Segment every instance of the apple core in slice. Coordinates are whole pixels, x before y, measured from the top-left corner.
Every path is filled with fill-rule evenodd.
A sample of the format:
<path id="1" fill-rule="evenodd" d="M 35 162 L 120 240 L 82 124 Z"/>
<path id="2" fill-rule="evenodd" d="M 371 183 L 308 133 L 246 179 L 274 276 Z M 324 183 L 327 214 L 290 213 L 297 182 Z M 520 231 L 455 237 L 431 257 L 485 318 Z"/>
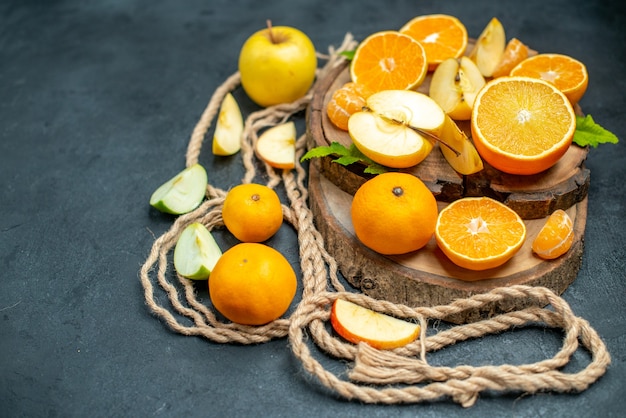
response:
<path id="1" fill-rule="evenodd" d="M 179 237 L 174 250 L 174 266 L 177 272 L 184 277 L 195 280 L 206 279 L 208 278 L 213 268 L 222 254 L 221 250 L 210 232 L 204 225 L 198 222 L 194 222 L 185 228 Z"/>
<path id="2" fill-rule="evenodd" d="M 290 121 L 272 127 L 263 132 L 258 139 L 255 148 L 257 154 L 261 159 L 274 168 L 285 169 L 291 169 L 295 167 L 295 156 L 296 128 L 294 122 Z"/>
<path id="3" fill-rule="evenodd" d="M 411 322 L 380 313 L 345 300 L 337 298 L 333 304 L 331 310 L 331 324 L 336 332 L 345 339 L 356 344 L 364 342 L 377 349 L 391 349 L 401 347 L 413 341 L 419 336 L 420 326 L 416 323 Z"/>
<path id="4" fill-rule="evenodd" d="M 195 164 L 182 171 L 155 190 L 150 199 L 150 205 L 162 212 L 173 214 L 183 214 L 191 211 L 197 207 L 202 201 L 205 195 L 205 191 L 208 183 L 206 170 L 199 164 Z"/>
<path id="5" fill-rule="evenodd" d="M 241 137 L 243 132 L 244 126 L 243 118 L 239 107 L 235 99 L 231 93 L 227 93 L 222 102 L 217 121 L 212 144 L 212 150 L 215 155 L 226 156 L 236 154 L 241 148 Z"/>

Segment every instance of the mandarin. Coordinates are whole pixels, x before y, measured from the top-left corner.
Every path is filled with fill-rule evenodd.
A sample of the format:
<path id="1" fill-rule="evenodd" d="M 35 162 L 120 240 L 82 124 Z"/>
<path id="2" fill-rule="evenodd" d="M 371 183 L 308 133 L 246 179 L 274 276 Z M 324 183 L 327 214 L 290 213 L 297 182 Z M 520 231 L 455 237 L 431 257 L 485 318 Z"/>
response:
<path id="1" fill-rule="evenodd" d="M 524 243 L 526 236 L 526 227 L 523 221 L 517 213 L 502 203 L 487 197 L 467 197 L 456 200 L 440 211 L 436 224 L 435 235 L 438 246 L 447 257 L 455 264 L 461 267 L 472 270 L 484 270 L 501 266 L 516 254 Z"/>
<path id="2" fill-rule="evenodd" d="M 534 240 L 532 244 L 532 250 L 540 257 L 544 259 L 554 259 L 566 253 L 572 246 L 574 239 L 574 233 L 572 220 L 567 213 L 561 209 L 557 209 L 550 215 Z"/>
<path id="3" fill-rule="evenodd" d="M 500 62 L 493 71 L 492 77 L 495 78 L 504 76 L 508 76 L 513 68 L 528 57 L 529 53 L 529 48 L 519 40 L 516 38 L 512 38 L 507 44 Z"/>
<path id="4" fill-rule="evenodd" d="M 327 115 L 332 123 L 338 128 L 347 131 L 348 129 L 348 120 L 351 115 L 362 110 L 366 103 L 366 99 L 372 94 L 366 86 L 352 82 L 347 82 L 333 93 L 331 99 L 327 105 Z"/>
<path id="5" fill-rule="evenodd" d="M 582 97 L 586 91 L 588 84 L 588 73 L 585 65 L 581 62 L 569 56 L 560 54 L 538 54 L 522 61 L 510 71 L 510 75 L 515 76 L 526 76 L 541 79 L 549 82 L 553 84 L 566 95 L 572 104 L 576 104 Z"/>
<path id="6" fill-rule="evenodd" d="M 466 28 L 460 20 L 453 16 L 442 14 L 427 15 L 417 16 L 405 24 L 400 30 L 400 32 L 408 35 L 420 42 L 424 48 L 428 65 L 428 71 L 434 71 L 440 63 L 449 58 L 459 58 L 464 54 L 468 43 L 468 36 Z"/>
<path id="7" fill-rule="evenodd" d="M 276 192 L 268 186 L 251 183 L 249 184 L 241 184 L 234 187 L 227 193 L 222 210 L 222 218 L 227 229 L 238 239 L 243 242 L 262 242 L 267 240 L 279 230 L 283 221 L 283 216 L 281 202 Z"/>
<path id="8" fill-rule="evenodd" d="M 488 82 L 480 91 L 475 100 L 471 118 L 472 137 L 477 150 L 483 159 L 497 169 L 507 173 L 527 175 L 541 172 L 553 166 L 565 153 L 570 147 L 576 127 L 576 119 L 572 105 L 565 95 L 554 85 L 540 79 L 508 76 L 496 78 Z"/>
<path id="9" fill-rule="evenodd" d="M 350 67 L 351 80 L 358 84 L 363 85 L 373 92 L 394 89 L 411 89 L 420 85 L 425 79 L 428 68 L 425 51 L 421 43 L 409 36 L 396 31 L 381 31 L 370 35 L 357 46 Z"/>
<path id="10" fill-rule="evenodd" d="M 437 204 L 433 194 L 420 179 L 411 174 L 398 172 L 388 172 L 379 175 L 365 182 L 355 193 L 351 206 L 351 214 L 352 222 L 356 236 L 367 247 L 381 254 L 402 254 L 418 250 L 426 245 L 433 235 L 438 212 Z"/>
<path id="11" fill-rule="evenodd" d="M 262 325 L 270 322 L 282 316 L 288 309 L 295 296 L 297 288 L 297 280 L 295 272 L 286 258 L 278 251 L 266 245 L 258 243 L 240 243 L 224 252 L 215 265 L 211 273 L 209 281 L 209 291 L 212 304 L 222 315 L 232 322 L 245 325 Z"/>

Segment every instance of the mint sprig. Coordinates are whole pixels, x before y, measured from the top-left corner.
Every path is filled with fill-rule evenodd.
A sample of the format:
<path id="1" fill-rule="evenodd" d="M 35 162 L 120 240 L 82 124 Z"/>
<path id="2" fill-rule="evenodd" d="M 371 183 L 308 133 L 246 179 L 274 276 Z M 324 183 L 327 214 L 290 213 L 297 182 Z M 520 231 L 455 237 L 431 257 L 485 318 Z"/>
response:
<path id="1" fill-rule="evenodd" d="M 336 156 L 333 162 L 346 166 L 359 162 L 366 165 L 363 173 L 372 174 L 382 174 L 388 170 L 383 166 L 374 162 L 359 151 L 357 147 L 353 144 L 348 148 L 337 142 L 333 142 L 328 146 L 321 146 L 310 149 L 306 154 L 301 157 L 300 161 L 302 162 L 314 158 L 318 158 L 328 156 Z"/>
<path id="2" fill-rule="evenodd" d="M 616 135 L 602 127 L 593 120 L 592 116 L 588 114 L 584 117 L 580 116 L 576 116 L 576 128 L 573 139 L 573 142 L 582 147 L 589 146 L 596 148 L 599 144 L 606 143 L 610 143 L 617 144 L 619 141 Z"/>

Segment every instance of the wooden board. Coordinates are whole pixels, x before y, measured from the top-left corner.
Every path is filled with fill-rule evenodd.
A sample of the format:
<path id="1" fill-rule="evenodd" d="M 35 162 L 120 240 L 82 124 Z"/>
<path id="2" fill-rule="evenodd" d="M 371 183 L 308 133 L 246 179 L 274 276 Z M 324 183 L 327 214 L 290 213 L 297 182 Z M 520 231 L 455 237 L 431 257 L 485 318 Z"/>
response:
<path id="1" fill-rule="evenodd" d="M 353 164 L 346 167 L 332 162 L 330 156 L 311 161 L 309 184 L 311 207 L 317 227 L 324 238 L 329 252 L 336 258 L 342 275 L 354 286 L 370 296 L 412 306 L 431 306 L 443 304 L 497 287 L 521 284 L 547 287 L 560 294 L 576 279 L 582 260 L 590 172 L 585 166 L 588 149 L 573 145 L 558 163 L 547 171 L 532 176 L 520 176 L 503 173 L 485 163 L 484 171 L 468 176 L 459 175 L 451 168 L 436 145 L 428 157 L 420 164 L 404 171 L 411 173 L 422 179 L 436 197 L 441 208 L 451 201 L 468 196 L 489 196 L 502 202 L 517 212 L 525 221 L 527 228 L 527 240 L 523 247 L 509 262 L 498 268 L 482 272 L 473 272 L 454 265 L 438 248 L 433 238 L 427 246 L 417 252 L 399 256 L 383 256 L 363 246 L 354 235 L 349 213 L 353 193 L 372 176 L 363 172 L 365 165 Z M 348 64 L 337 67 L 317 83 L 311 103 L 307 110 L 307 144 L 309 148 L 328 145 L 334 141 L 350 147 L 351 140 L 347 132 L 338 129 L 329 121 L 325 110 L 332 93 L 350 79 Z M 537 258 L 529 247 L 548 215 L 557 209 L 565 209 L 574 221 L 575 241 L 569 252 L 556 260 L 548 261 Z M 472 321 L 519 307 L 500 303 L 447 319 L 453 322 Z M 417 91 L 428 94 L 431 77 L 430 73 Z M 471 137 L 469 122 L 459 122 L 459 126 Z M 581 109 L 576 107 L 577 114 L 582 114 Z"/>
<path id="2" fill-rule="evenodd" d="M 525 220 L 528 235 L 525 244 L 515 256 L 501 267 L 481 272 L 476 272 L 457 267 L 439 250 L 434 238 L 421 250 L 401 256 L 383 256 L 362 245 L 355 236 L 350 217 L 352 195 L 342 190 L 319 172 L 318 162 L 310 165 L 309 185 L 310 205 L 318 229 L 324 238 L 327 250 L 335 257 L 341 272 L 348 282 L 369 296 L 411 306 L 432 306 L 448 303 L 456 299 L 487 291 L 496 287 L 520 284 L 547 287 L 560 295 L 574 280 L 582 263 L 583 244 L 587 207 L 586 198 L 566 210 L 574 222 L 575 240 L 570 251 L 556 260 L 545 261 L 532 254 L 531 243 L 545 220 L 541 219 Z M 457 323 L 475 320 L 520 307 L 497 304 L 447 319 Z M 439 202 L 440 208 L 447 203 Z"/>

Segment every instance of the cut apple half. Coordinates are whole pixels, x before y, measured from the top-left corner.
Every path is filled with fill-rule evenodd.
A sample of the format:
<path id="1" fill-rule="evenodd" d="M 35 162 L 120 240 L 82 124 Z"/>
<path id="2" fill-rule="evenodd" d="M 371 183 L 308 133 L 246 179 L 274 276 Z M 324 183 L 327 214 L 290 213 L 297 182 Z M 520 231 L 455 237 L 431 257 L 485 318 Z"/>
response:
<path id="1" fill-rule="evenodd" d="M 484 77 L 492 77 L 494 71 L 501 61 L 503 56 L 506 45 L 506 40 L 504 27 L 496 17 L 492 18 L 478 38 L 469 56 L 476 64 Z"/>
<path id="2" fill-rule="evenodd" d="M 241 111 L 235 99 L 231 93 L 227 93 L 222 102 L 218 116 L 212 144 L 212 150 L 215 155 L 224 156 L 232 155 L 238 152 L 241 148 L 241 139 L 244 127 L 244 123 Z"/>
<path id="3" fill-rule="evenodd" d="M 474 145 L 464 132 L 460 129 L 453 119 L 446 115 L 446 120 L 441 135 L 442 141 L 451 146 L 454 150 L 458 151 L 458 154 L 447 146 L 440 146 L 441 151 L 445 159 L 454 170 L 460 174 L 465 175 L 475 174 L 483 169 L 483 161 Z"/>
<path id="4" fill-rule="evenodd" d="M 199 206 L 205 195 L 206 188 L 208 183 L 206 170 L 199 164 L 194 164 L 179 173 L 156 189 L 150 199 L 150 205 L 162 212 L 173 214 L 182 214 L 187 213 Z"/>
<path id="5" fill-rule="evenodd" d="M 420 326 L 416 323 L 406 321 L 369 309 L 348 301 L 337 298 L 332 305 L 330 318 L 333 329 L 342 337 L 348 341 L 356 344 L 364 342 L 377 349 L 391 349 L 401 347 L 413 341 L 419 336 Z"/>
<path id="6" fill-rule="evenodd" d="M 445 114 L 439 105 L 427 95 L 409 90 L 386 90 L 371 95 L 366 101 L 366 106 L 363 111 L 354 113 L 348 121 L 348 132 L 355 146 L 366 156 L 375 162 L 391 168 L 407 168 L 418 164 L 426 158 L 432 150 L 434 141 L 439 135 L 443 126 Z"/>
<path id="7" fill-rule="evenodd" d="M 434 101 L 438 103 L 445 113 L 455 120 L 470 120 L 474 101 L 478 92 L 486 83 L 485 79 L 474 61 L 464 56 L 459 59 L 451 58 L 444 60 L 433 73 L 429 90 L 429 95 Z"/>
<path id="8" fill-rule="evenodd" d="M 296 129 L 294 121 L 290 121 L 272 127 L 263 132 L 258 139 L 255 148 L 257 155 L 265 162 L 274 168 L 285 169 L 291 169 L 295 167 L 295 155 Z"/>
<path id="9" fill-rule="evenodd" d="M 207 279 L 216 263 L 222 254 L 221 250 L 211 233 L 204 225 L 198 222 L 194 222 L 185 228 L 179 237 L 176 244 L 174 252 L 174 266 L 177 272 L 184 277 L 196 280 Z"/>

